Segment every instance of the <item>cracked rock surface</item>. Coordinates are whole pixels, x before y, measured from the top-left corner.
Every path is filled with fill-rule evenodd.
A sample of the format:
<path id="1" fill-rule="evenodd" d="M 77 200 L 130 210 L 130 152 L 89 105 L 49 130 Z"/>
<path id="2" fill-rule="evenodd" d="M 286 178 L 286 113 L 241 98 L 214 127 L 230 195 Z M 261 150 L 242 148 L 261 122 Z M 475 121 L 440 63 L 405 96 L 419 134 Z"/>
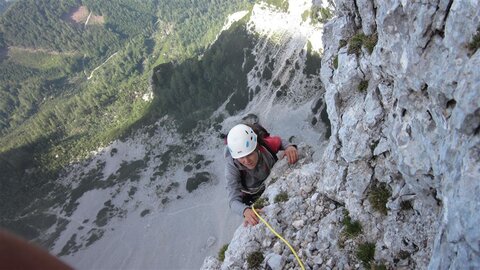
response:
<path id="1" fill-rule="evenodd" d="M 480 269 L 480 259 L 480 121 L 480 52 L 467 49 L 480 23 L 480 3 L 476 1 L 402 1 L 338 0 L 333 3 L 336 15 L 320 28 L 323 33 L 323 47 L 320 76 L 325 92 L 324 97 L 331 126 L 331 135 L 322 155 L 316 155 L 306 144 L 301 147 L 302 156 L 298 164 L 291 166 L 281 161 L 277 163 L 267 181 L 267 189 L 262 197 L 267 199 L 264 216 L 276 231 L 291 243 L 307 269 L 366 269 L 383 266 L 390 269 Z M 276 269 L 299 269 L 297 262 L 288 248 L 262 224 L 254 227 L 239 227 L 232 240 L 222 263 L 209 256 L 201 269 L 248 269 L 247 257 L 254 251 L 261 251 L 265 258 L 262 263 Z M 373 256 L 366 259 L 359 255 L 366 244 L 374 244 Z M 351 50 L 354 37 L 361 37 L 363 43 L 355 54 Z M 361 224 L 361 231 L 355 234 L 347 232 L 352 225 L 347 220 Z M 284 202 L 275 202 L 275 195 L 285 191 L 289 198 Z M 289 10 L 295 9 L 296 1 L 289 1 Z M 374 39 L 372 50 L 368 49 L 369 38 Z M 314 6 L 323 5 L 318 1 L 314 1 Z"/>

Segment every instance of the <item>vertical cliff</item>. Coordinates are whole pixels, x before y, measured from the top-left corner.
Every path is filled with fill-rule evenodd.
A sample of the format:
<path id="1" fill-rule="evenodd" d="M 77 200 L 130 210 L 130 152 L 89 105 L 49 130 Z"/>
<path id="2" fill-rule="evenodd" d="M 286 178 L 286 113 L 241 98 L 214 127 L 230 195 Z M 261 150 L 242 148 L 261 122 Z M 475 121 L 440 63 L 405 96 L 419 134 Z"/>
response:
<path id="1" fill-rule="evenodd" d="M 331 161 L 341 160 L 346 162 L 347 171 L 352 165 L 365 162 L 369 163 L 372 180 L 387 184 L 393 195 L 388 200 L 388 215 L 374 223 L 386 224 L 377 236 L 384 250 L 377 249 L 386 259 L 407 248 L 418 268 L 425 268 L 427 264 L 433 269 L 460 268 L 467 265 L 478 266 L 480 233 L 473 228 L 480 220 L 479 183 L 480 175 L 479 168 L 480 86 L 479 55 L 471 44 L 478 32 L 480 3 L 473 1 L 429 1 L 425 3 L 402 1 L 373 2 L 369 1 L 337 1 L 337 17 L 327 24 L 324 36 L 325 44 L 324 65 L 322 69 L 322 80 L 326 87 L 326 99 L 329 105 L 329 116 L 334 126 L 331 147 L 337 153 Z M 402 202 L 411 202 L 413 214 L 403 217 L 401 210 Z M 350 203 L 346 201 L 347 208 L 352 208 L 361 213 L 361 200 Z M 329 60 L 338 57 L 338 68 L 328 66 Z M 367 43 L 372 39 L 378 40 L 371 50 Z M 411 240 L 403 241 L 402 237 L 412 235 Z M 341 40 L 347 40 L 347 45 L 342 47 Z"/>
<path id="2" fill-rule="evenodd" d="M 265 219 L 291 243 L 308 269 L 354 269 L 358 268 L 395 269 L 474 269 L 480 267 L 480 232 L 475 225 L 480 223 L 480 77 L 478 45 L 480 18 L 480 4 L 476 1 L 401 1 L 339 0 L 332 3 L 289 1 L 288 10 L 276 10 L 285 17 L 315 13 L 323 14 L 334 8 L 334 16 L 325 24 L 313 21 L 313 16 L 297 20 L 298 33 L 304 33 L 303 45 L 323 34 L 322 47 L 317 50 L 321 57 L 321 88 L 305 90 L 301 84 L 286 83 L 290 100 L 317 97 L 312 91 L 322 94 L 331 127 L 331 135 L 325 148 L 320 150 L 302 144 L 302 159 L 295 167 L 279 161 L 268 180 L 265 195 Z M 221 262 L 212 257 L 206 259 L 203 269 L 241 269 L 252 267 L 252 253 L 262 254 L 259 263 L 275 269 L 299 269 L 298 264 L 288 248 L 263 225 L 247 228 L 239 227 Z M 277 45 L 285 55 L 289 53 L 286 46 Z M 252 89 L 262 82 L 250 81 Z M 305 59 L 305 55 L 297 54 L 296 58 Z M 263 16 L 267 25 L 269 17 Z"/>

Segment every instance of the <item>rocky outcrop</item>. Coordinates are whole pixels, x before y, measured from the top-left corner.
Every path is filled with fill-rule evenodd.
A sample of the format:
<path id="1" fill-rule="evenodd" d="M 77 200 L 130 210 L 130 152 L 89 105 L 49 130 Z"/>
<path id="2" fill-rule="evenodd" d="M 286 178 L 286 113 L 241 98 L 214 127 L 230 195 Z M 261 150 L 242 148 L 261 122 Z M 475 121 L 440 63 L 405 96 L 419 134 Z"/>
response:
<path id="1" fill-rule="evenodd" d="M 423 2 L 401 1 L 337 0 L 335 4 L 335 17 L 324 25 L 321 79 L 326 91 L 324 97 L 331 126 L 331 136 L 321 159 L 315 159 L 307 146 L 302 148 L 303 157 L 297 165 L 291 167 L 279 161 L 268 180 L 268 187 L 263 197 L 267 200 L 264 217 L 275 229 L 291 243 L 307 268 L 320 269 L 388 268 L 393 269 L 480 269 L 480 232 L 475 225 L 480 223 L 480 93 L 480 54 L 470 45 L 480 23 L 480 4 L 475 1 L 433 1 Z M 261 251 L 264 256 L 262 263 L 276 269 L 299 269 L 298 264 L 288 248 L 263 225 L 239 228 L 232 239 L 222 264 L 212 258 L 202 269 L 248 269 L 248 256 L 255 251 Z M 275 199 L 279 193 L 287 193 L 288 200 L 281 201 Z M 294 10 L 295 1 L 290 1 L 289 9 Z"/>
<path id="2" fill-rule="evenodd" d="M 479 3 L 438 1 L 426 4 L 397 1 L 375 4 L 373 10 L 371 1 L 356 1 L 355 6 L 349 6 L 351 1 L 337 1 L 337 16 L 325 28 L 324 38 L 326 46 L 322 71 L 322 80 L 326 87 L 326 97 L 329 107 L 329 115 L 337 129 L 333 129 L 331 148 L 339 151 L 335 158 L 347 161 L 349 169 L 355 163 L 368 162 L 372 168 L 373 180 L 386 183 L 393 192 L 388 204 L 389 212 L 384 221 L 400 220 L 396 210 L 403 201 L 410 200 L 418 220 L 394 223 L 383 227 L 383 239 L 376 242 L 387 248 L 379 253 L 378 259 L 385 258 L 405 249 L 410 249 L 411 257 L 418 268 L 446 269 L 479 266 L 479 234 L 473 230 L 473 226 L 480 221 L 478 188 L 480 176 L 479 167 L 479 136 L 480 90 L 479 54 L 473 54 L 466 48 L 475 34 L 479 21 Z M 365 45 L 366 37 L 360 51 L 349 53 L 353 41 L 362 31 L 366 35 L 377 36 L 378 40 L 371 53 Z M 338 69 L 328 67 L 329 60 L 338 56 Z M 347 208 L 351 209 L 359 203 L 346 201 Z M 349 41 L 343 48 L 339 44 L 341 39 Z M 400 239 L 405 237 L 409 244 L 402 246 Z M 368 83 L 364 90 L 359 87 L 363 81 Z M 361 208 L 357 208 L 350 213 L 362 213 Z M 424 224 L 420 229 L 418 221 Z M 373 152 L 367 151 L 371 145 Z M 407 220 L 415 216 L 409 215 Z"/>

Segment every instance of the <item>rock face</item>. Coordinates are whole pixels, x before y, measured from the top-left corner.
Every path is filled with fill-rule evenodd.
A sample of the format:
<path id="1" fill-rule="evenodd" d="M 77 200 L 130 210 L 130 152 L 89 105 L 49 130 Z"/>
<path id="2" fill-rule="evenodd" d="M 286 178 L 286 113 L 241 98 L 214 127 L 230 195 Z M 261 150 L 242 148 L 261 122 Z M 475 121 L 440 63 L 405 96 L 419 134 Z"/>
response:
<path id="1" fill-rule="evenodd" d="M 318 158 L 307 145 L 302 148 L 302 158 L 298 164 L 290 166 L 280 160 L 267 180 L 268 187 L 263 196 L 268 202 L 263 216 L 295 249 L 307 269 L 353 269 L 385 266 L 389 269 L 475 269 L 480 268 L 480 200 L 480 53 L 469 47 L 480 23 L 480 3 L 476 1 L 401 1 L 337 0 L 335 4 L 335 16 L 320 28 L 323 33 L 323 50 L 320 74 L 325 91 L 324 97 L 331 126 L 331 135 L 322 156 Z M 267 258 L 275 258 L 275 269 L 299 269 L 298 265 L 290 250 L 263 225 L 252 227 L 239 227 L 230 244 L 223 262 L 205 264 L 203 269 L 248 269 L 247 257 L 254 251 L 261 251 L 265 258 L 263 265 L 269 263 Z M 275 203 L 275 196 L 281 192 L 288 193 L 288 201 Z M 298 12 L 298 1 L 289 1 L 289 12 Z M 314 1 L 311 12 L 321 4 Z M 360 231 L 355 230 L 355 224 L 360 224 Z M 307 23 L 316 24 L 308 19 Z"/>

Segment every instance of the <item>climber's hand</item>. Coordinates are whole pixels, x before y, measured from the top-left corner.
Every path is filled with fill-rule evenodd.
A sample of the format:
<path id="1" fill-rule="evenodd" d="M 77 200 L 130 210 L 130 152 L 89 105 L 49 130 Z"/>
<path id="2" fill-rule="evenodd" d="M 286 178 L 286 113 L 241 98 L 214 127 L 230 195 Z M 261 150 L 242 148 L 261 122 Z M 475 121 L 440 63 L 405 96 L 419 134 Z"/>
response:
<path id="1" fill-rule="evenodd" d="M 259 219 L 255 214 L 251 208 L 247 208 L 244 210 L 243 217 L 244 215 L 244 220 L 243 224 L 245 227 L 249 225 L 254 226 L 258 224 L 259 223 Z M 264 211 L 261 209 L 254 209 L 258 212 L 256 213 L 261 213 Z"/>
<path id="2" fill-rule="evenodd" d="M 284 156 L 285 157 L 286 156 L 288 160 L 289 163 L 292 164 L 296 163 L 298 160 L 298 151 L 296 147 L 292 146 L 289 146 L 285 149 L 283 157 Z"/>

